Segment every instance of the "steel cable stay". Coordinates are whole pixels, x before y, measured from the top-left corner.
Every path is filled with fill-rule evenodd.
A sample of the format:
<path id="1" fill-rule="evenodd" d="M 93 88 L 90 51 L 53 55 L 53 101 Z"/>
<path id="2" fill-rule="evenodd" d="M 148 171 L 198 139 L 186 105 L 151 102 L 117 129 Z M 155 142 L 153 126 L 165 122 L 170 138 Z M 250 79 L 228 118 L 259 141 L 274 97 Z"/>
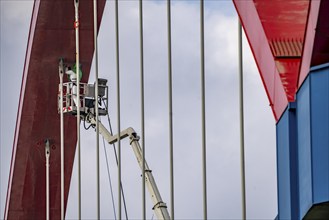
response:
<path id="1" fill-rule="evenodd" d="M 141 116 L 141 132 L 142 158 L 143 162 L 142 169 L 142 175 L 143 179 L 142 184 L 142 213 L 143 219 L 146 219 L 146 205 L 145 190 L 146 186 L 145 184 L 146 180 L 145 165 L 145 150 L 146 152 L 145 145 L 145 101 L 144 80 L 144 36 L 143 31 L 144 33 L 143 24 L 143 1 L 139 0 L 139 29 L 140 51 L 140 98 Z"/>
<path id="2" fill-rule="evenodd" d="M 243 58 L 242 31 L 242 27 L 240 19 L 238 22 L 238 50 L 239 78 L 239 104 L 240 132 L 240 158 L 241 180 L 241 192 L 242 214 L 242 219 L 245 220 L 246 218 L 246 185 L 245 164 L 245 147 L 244 140 L 245 142 L 244 135 L 244 105 L 243 78 Z"/>
<path id="3" fill-rule="evenodd" d="M 168 54 L 168 97 L 169 103 L 168 101 L 169 121 L 169 151 L 170 163 L 169 167 L 170 171 L 170 188 L 171 210 L 171 219 L 173 220 L 175 219 L 174 214 L 174 206 L 175 208 L 174 201 L 174 158 L 173 127 L 173 97 L 172 66 L 172 50 L 171 21 L 171 0 L 167 0 L 167 26 Z"/>
<path id="4" fill-rule="evenodd" d="M 120 134 L 121 130 L 121 117 L 120 96 L 120 59 L 119 38 L 119 5 L 118 0 L 115 0 L 115 41 L 116 49 L 115 47 L 116 59 L 116 76 L 117 108 L 117 133 Z M 118 139 L 118 190 L 118 219 L 121 220 L 122 216 L 122 204 L 121 189 L 122 191 L 121 184 L 121 138 L 119 134 Z"/>
<path id="5" fill-rule="evenodd" d="M 105 80 L 103 79 L 98 79 L 97 60 L 97 49 L 96 52 L 96 82 L 93 86 L 94 91 L 93 100 L 96 101 L 93 106 L 87 106 L 91 111 L 87 111 L 83 112 L 83 126 L 87 131 L 91 127 L 96 128 L 97 144 L 97 194 L 98 192 L 97 201 L 98 220 L 100 217 L 99 182 L 99 148 L 98 144 L 99 130 L 99 124 L 100 120 L 98 111 L 103 109 L 99 109 L 99 105 L 103 102 L 105 107 L 105 111 L 102 115 L 107 117 L 110 133 L 108 131 L 105 138 L 110 145 L 112 143 L 118 171 L 118 204 L 117 211 L 114 202 L 112 183 L 108 156 L 103 136 L 103 143 L 109 181 L 110 186 L 111 196 L 115 219 L 121 219 L 121 206 L 123 201 L 126 218 L 128 220 L 128 214 L 121 176 L 121 146 L 120 142 L 121 138 L 130 137 L 137 159 L 140 164 L 142 171 L 143 182 L 142 191 L 142 205 L 143 219 L 146 219 L 145 196 L 145 182 L 149 184 L 150 180 L 146 173 L 151 171 L 148 167 L 145 160 L 145 134 L 144 91 L 144 62 L 143 27 L 143 0 L 139 1 L 140 42 L 140 69 L 141 115 L 141 143 L 142 147 L 139 151 L 139 138 L 134 130 L 133 133 L 124 133 L 131 128 L 121 131 L 120 118 L 120 85 L 119 62 L 119 31 L 118 0 L 115 0 L 115 22 L 117 70 L 117 93 L 118 135 L 113 135 L 111 120 L 108 111 L 108 98 L 106 94 L 105 98 L 97 94 L 99 89 L 98 80 Z M 200 0 L 200 52 L 201 80 L 201 94 L 202 98 L 201 103 L 202 139 L 202 155 L 203 209 L 204 219 L 207 219 L 207 171 L 206 166 L 207 162 L 206 151 L 206 124 L 205 81 L 205 50 L 204 46 L 205 42 L 204 35 L 204 0 Z M 172 218 L 174 218 L 174 179 L 173 173 L 174 169 L 173 162 L 173 132 L 172 101 L 172 71 L 171 48 L 171 0 L 167 0 L 168 38 L 168 79 L 169 101 L 169 138 L 170 144 L 169 148 L 170 152 L 170 172 L 171 210 Z M 81 194 L 80 165 L 79 168 L 79 220 L 81 217 Z M 166 204 L 162 202 L 160 195 L 156 195 L 160 198 L 153 208 L 160 208 L 161 212 L 163 208 L 167 208 Z M 95 23 L 96 30 L 94 30 L 95 38 L 95 50 L 97 47 L 97 28 Z M 77 117 L 80 118 L 80 102 L 77 102 Z M 79 63 L 77 58 L 76 70 L 79 74 Z M 157 188 L 151 184 L 151 191 Z M 91 122 L 87 128 L 86 121 Z M 118 149 L 114 143 L 114 142 L 118 142 Z M 80 147 L 78 147 L 79 157 L 80 159 Z M 92 101 L 88 96 L 86 101 Z M 90 114 L 93 116 L 92 119 L 88 118 Z M 169 213 L 162 214 L 169 217 Z M 82 103 L 83 107 L 88 104 Z M 77 85 L 80 85 L 79 79 Z M 96 0 L 93 2 L 97 5 Z M 96 15 L 95 21 L 98 20 Z M 77 96 L 80 97 L 79 91 Z M 104 126 L 101 128 L 106 130 Z M 82 95 L 85 95 L 84 90 Z"/>
<path id="6" fill-rule="evenodd" d="M 116 215 L 116 211 L 114 203 L 113 190 L 111 177 L 109 164 L 109 160 L 106 148 L 105 143 L 104 137 L 102 137 L 103 141 L 105 155 L 107 170 L 109 180 L 111 195 L 112 202 L 113 204 L 113 208 L 115 216 L 115 220 L 117 219 Z M 128 218 L 128 214 L 125 196 L 123 186 L 121 181 L 121 191 L 123 202 L 126 219 L 126 220 L 130 219 Z M 83 125 L 86 131 L 90 129 L 90 127 L 95 128 L 95 125 L 91 124 L 88 126 L 86 126 L 86 123 L 87 119 L 85 116 L 84 120 Z M 116 146 L 114 142 L 113 145 L 113 149 L 117 166 L 118 166 L 118 158 L 116 150 Z M 113 134 L 111 122 L 110 118 L 107 114 L 107 118 L 109 126 L 109 127 L 111 134 Z M 106 104 L 104 100 L 103 102 L 104 104 L 106 109 L 108 109 Z M 100 121 L 101 123 L 101 120 Z"/>
<path id="7" fill-rule="evenodd" d="M 97 219 L 99 220 L 100 218 L 100 172 L 99 151 L 99 109 L 95 107 L 96 126 L 96 154 L 96 180 L 97 200 L 96 206 L 97 208 Z M 98 53 L 97 26 L 97 0 L 93 0 L 94 30 L 94 46 L 95 54 L 94 52 L 95 58 L 95 80 L 96 78 L 95 85 L 95 99 L 98 98 L 99 94 L 98 73 Z"/>
<path id="8" fill-rule="evenodd" d="M 106 163 L 107 167 L 107 171 L 109 180 L 111 195 L 112 204 L 114 212 L 114 219 L 116 220 L 116 212 L 114 198 L 113 194 L 113 190 L 110 171 L 108 160 L 107 150 L 106 149 L 104 137 L 102 138 L 103 142 L 103 143 L 105 154 Z"/>
<path id="9" fill-rule="evenodd" d="M 78 86 L 76 90 L 76 96 L 78 100 L 80 96 L 80 87 L 79 89 L 80 83 L 80 79 L 79 75 L 80 71 L 80 60 L 79 35 L 79 0 L 74 0 L 75 16 L 74 26 L 75 30 L 76 56 L 76 73 L 77 75 L 76 79 L 76 83 Z M 81 121 L 80 114 L 80 101 L 77 101 L 76 105 L 77 109 L 77 137 L 77 141 L 78 171 L 78 219 L 80 220 L 81 218 L 81 202 L 82 198 L 81 191 L 81 153 L 80 132 L 80 119 Z"/>
<path id="10" fill-rule="evenodd" d="M 205 94 L 206 90 L 205 75 L 205 48 L 204 27 L 204 0 L 200 0 L 200 55 L 201 77 L 201 112 L 202 134 L 202 168 L 203 190 L 203 216 L 204 220 L 208 219 L 207 218 L 207 166 L 206 168 L 207 162 L 207 156 L 206 152 L 207 148 L 206 141 L 206 102 L 205 104 L 206 99 Z"/>
<path id="11" fill-rule="evenodd" d="M 126 205 L 126 201 L 124 193 L 124 191 L 123 186 L 121 181 L 121 191 L 124 207 L 126 218 L 127 220 L 128 218 L 128 214 Z M 118 158 L 117 154 L 116 147 L 115 143 L 111 144 L 113 145 L 113 149 L 116 161 L 117 167 L 118 165 Z M 112 124 L 111 126 L 111 120 L 109 114 L 107 114 L 107 117 L 110 131 L 113 136 Z M 103 103 L 106 109 L 108 110 L 108 106 L 106 104 L 104 100 L 103 99 Z"/>

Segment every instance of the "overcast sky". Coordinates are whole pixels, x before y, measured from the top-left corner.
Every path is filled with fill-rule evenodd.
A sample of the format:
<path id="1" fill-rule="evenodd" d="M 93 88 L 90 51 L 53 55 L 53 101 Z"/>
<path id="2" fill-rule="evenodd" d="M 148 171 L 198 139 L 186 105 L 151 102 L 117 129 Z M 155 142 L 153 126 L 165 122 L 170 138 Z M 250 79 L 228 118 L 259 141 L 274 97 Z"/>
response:
<path id="1" fill-rule="evenodd" d="M 241 213 L 239 123 L 237 55 L 237 16 L 231 1 L 221 1 L 206 1 L 205 7 L 206 71 L 206 98 L 208 201 L 208 219 L 240 219 Z M 199 6 L 198 1 L 187 1 L 179 0 L 172 3 L 173 83 L 174 139 L 175 215 L 176 219 L 201 219 L 203 215 L 202 202 L 201 137 L 201 116 Z M 254 219 L 274 219 L 277 213 L 276 177 L 275 122 L 254 61 L 244 38 L 245 125 L 246 135 L 247 217 Z M 163 199 L 167 204 L 170 212 L 168 117 L 166 1 L 144 1 L 145 88 L 146 138 L 146 158 L 154 176 Z M 1 8 L 0 50 L 1 66 L 1 153 L 1 175 L 0 208 L 2 218 L 5 204 L 18 101 L 33 1 L 14 1 L 0 0 Z M 140 135 L 139 38 L 138 1 L 120 1 L 120 52 L 122 121 L 121 128 L 133 127 Z M 114 1 L 107 1 L 99 36 L 99 76 L 109 80 L 110 94 L 110 114 L 114 131 L 117 130 L 116 114 L 114 7 Z M 91 129 L 86 131 L 81 127 L 82 145 L 82 217 L 86 219 L 96 218 L 95 134 Z M 128 215 L 130 219 L 142 218 L 141 193 L 141 172 L 127 140 L 122 142 L 122 180 L 127 201 Z M 106 220 L 114 218 L 103 146 L 101 144 L 101 217 Z M 67 219 L 77 219 L 77 177 L 75 168 L 72 178 L 68 204 Z M 117 170 L 112 146 L 106 145 L 107 149 L 115 200 L 117 200 Z M 152 205 L 147 191 L 147 218 L 153 218 Z M 90 82 L 94 82 L 94 74 L 92 69 Z M 107 125 L 107 118 L 102 118 L 103 123 Z"/>

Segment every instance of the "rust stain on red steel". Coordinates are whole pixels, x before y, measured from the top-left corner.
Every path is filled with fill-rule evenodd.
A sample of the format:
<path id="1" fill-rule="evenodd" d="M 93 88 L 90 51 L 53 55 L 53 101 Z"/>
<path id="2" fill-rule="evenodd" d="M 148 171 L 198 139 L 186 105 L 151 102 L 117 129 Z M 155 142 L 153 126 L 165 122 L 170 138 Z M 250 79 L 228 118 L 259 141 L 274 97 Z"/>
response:
<path id="1" fill-rule="evenodd" d="M 11 168 L 8 186 L 6 206 L 4 215 L 4 219 L 45 219 L 46 214 L 45 197 L 45 155 L 44 140 L 48 138 L 51 142 L 50 171 L 50 219 L 60 219 L 60 148 L 55 146 L 60 146 L 60 120 L 57 111 L 57 99 L 59 79 L 58 72 L 59 57 L 63 57 L 70 62 L 75 62 L 75 34 L 73 25 L 74 19 L 74 6 L 73 1 L 61 1 L 37 0 L 34 4 L 27 49 L 15 132 Z M 81 50 L 80 59 L 84 75 L 82 81 L 87 83 L 94 49 L 93 40 L 93 1 L 80 1 L 80 46 Z M 67 200 L 76 146 L 76 118 L 72 116 L 65 116 L 65 192 L 65 208 Z M 98 23 L 100 23 L 105 5 L 105 0 L 99 0 L 98 5 Z"/>

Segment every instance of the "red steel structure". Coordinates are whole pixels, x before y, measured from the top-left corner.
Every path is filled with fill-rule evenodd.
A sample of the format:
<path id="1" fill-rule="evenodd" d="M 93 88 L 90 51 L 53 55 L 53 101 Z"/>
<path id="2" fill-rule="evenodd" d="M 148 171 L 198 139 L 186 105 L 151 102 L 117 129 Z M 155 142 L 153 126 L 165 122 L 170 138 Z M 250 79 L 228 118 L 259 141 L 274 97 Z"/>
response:
<path id="1" fill-rule="evenodd" d="M 75 63 L 74 1 L 52 0 L 36 0 L 34 3 L 22 82 L 15 134 L 10 174 L 8 186 L 7 199 L 4 216 L 5 219 L 45 219 L 45 198 L 46 190 L 44 182 L 45 178 L 45 160 L 44 151 L 46 138 L 50 140 L 51 151 L 50 164 L 50 197 L 50 219 L 60 219 L 60 117 L 57 111 L 57 98 L 59 80 L 58 69 L 58 62 L 60 57 L 64 57 L 68 63 Z M 80 48 L 81 46 L 80 60 L 84 74 L 82 82 L 88 81 L 89 73 L 94 52 L 93 33 L 93 1 L 80 1 Z M 66 117 L 64 128 L 67 134 L 65 138 L 65 205 L 67 200 L 76 146 L 76 117 Z M 98 0 L 98 23 L 100 23 L 105 5 L 105 0 Z"/>
<path id="2" fill-rule="evenodd" d="M 270 0 L 272 1 L 260 0 L 247 1 L 239 0 L 233 0 L 235 6 L 241 20 L 255 59 L 276 120 L 278 121 L 286 107 L 288 103 L 294 101 L 296 92 L 303 82 L 312 66 L 324 63 L 329 61 L 328 52 L 328 26 L 327 22 L 328 16 L 328 2 L 324 0 L 309 1 L 311 0 Z"/>
<path id="3" fill-rule="evenodd" d="M 329 45 L 329 1 L 325 0 L 255 0 L 251 1 L 233 0 L 241 20 L 255 59 L 277 123 L 276 129 L 277 139 L 277 182 L 278 214 L 276 219 L 328 219 L 329 213 L 328 168 L 329 164 L 328 159 L 329 145 L 327 140 L 328 136 L 328 81 Z"/>
<path id="4" fill-rule="evenodd" d="M 6 205 L 4 219 L 44 219 L 46 210 L 45 203 L 45 175 L 44 142 L 46 138 L 51 140 L 51 156 L 50 160 L 51 172 L 50 192 L 51 204 L 50 219 L 60 219 L 60 140 L 59 117 L 56 100 L 59 82 L 58 71 L 58 59 L 63 56 L 69 64 L 75 62 L 74 7 L 73 1 L 53 0 L 36 0 L 34 4 L 23 76 L 14 142 Z M 311 66 L 321 64 L 329 61 L 329 25 L 328 21 L 329 1 L 325 0 L 253 0 L 249 1 L 241 0 L 233 0 L 235 6 L 241 20 L 259 70 L 275 119 L 279 120 L 289 102 L 294 101 L 296 92 L 306 77 Z M 93 20 L 92 1 L 80 1 L 80 45 L 81 49 L 80 60 L 84 74 L 82 82 L 88 81 L 89 73 L 94 50 L 93 37 Z M 75 152 L 76 138 L 76 120 L 74 116 L 65 118 L 65 131 L 71 131 L 65 138 L 65 205 L 67 199 Z M 100 24 L 106 0 L 98 0 L 98 23 Z"/>

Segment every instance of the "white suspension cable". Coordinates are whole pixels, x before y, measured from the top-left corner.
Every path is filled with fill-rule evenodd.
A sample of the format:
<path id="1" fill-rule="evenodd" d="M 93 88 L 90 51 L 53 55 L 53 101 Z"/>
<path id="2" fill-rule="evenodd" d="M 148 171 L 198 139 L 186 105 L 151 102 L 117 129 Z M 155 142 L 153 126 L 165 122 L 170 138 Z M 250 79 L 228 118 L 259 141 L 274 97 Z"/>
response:
<path id="1" fill-rule="evenodd" d="M 126 220 L 130 219 L 128 217 L 128 213 L 127 209 L 125 196 L 124 191 L 123 185 L 121 181 L 120 185 L 121 183 L 121 191 L 124 207 L 126 219 Z M 112 145 L 113 145 L 113 149 L 116 161 L 117 167 L 118 165 L 118 158 L 116 150 L 116 146 L 114 142 Z M 109 114 L 107 114 L 108 122 L 110 131 L 113 136 L 112 124 L 111 126 L 111 120 Z M 103 103 L 104 105 L 107 110 L 108 111 L 109 111 L 105 101 L 103 99 Z"/>
<path id="2" fill-rule="evenodd" d="M 98 81 L 98 49 L 97 34 L 98 30 L 97 19 L 97 0 L 93 0 L 94 20 L 94 39 L 95 59 L 95 98 L 96 128 L 96 180 L 97 200 L 97 205 L 96 203 L 97 211 L 97 219 L 99 220 L 100 218 L 100 172 L 99 151 L 99 116 L 98 99 L 99 93 L 98 88 L 99 90 Z"/>
<path id="3" fill-rule="evenodd" d="M 174 164 L 173 153 L 174 155 L 173 148 L 173 116 L 172 87 L 172 54 L 171 33 L 171 0 L 167 0 L 167 18 L 168 46 L 168 85 L 169 107 L 169 139 L 170 161 L 170 186 L 171 208 L 171 219 L 174 220 Z"/>
<path id="4" fill-rule="evenodd" d="M 115 220 L 117 219 L 116 216 L 117 215 L 116 212 L 115 204 L 114 199 L 113 190 L 111 177 L 109 164 L 108 160 L 107 151 L 106 149 L 104 137 L 102 138 L 103 142 L 104 149 L 106 162 L 107 167 L 107 171 L 109 180 L 110 188 L 111 195 L 112 205 L 114 212 L 114 218 Z"/>
<path id="5" fill-rule="evenodd" d="M 242 28 L 240 20 L 239 19 L 238 26 L 238 35 L 239 65 L 239 94 L 240 116 L 240 150 L 241 180 L 241 186 L 242 208 L 242 219 L 245 220 L 246 218 L 246 196 L 245 175 L 245 163 L 244 142 L 244 113 L 243 92 L 243 60 L 242 39 Z"/>
<path id="6" fill-rule="evenodd" d="M 49 178 L 49 169 L 50 163 L 49 165 L 50 151 L 49 141 L 48 138 L 45 142 L 45 148 L 46 166 L 46 220 L 49 220 L 50 218 L 50 200 L 49 183 L 50 185 Z"/>
<path id="7" fill-rule="evenodd" d="M 146 219 L 146 210 L 145 189 L 145 183 L 146 179 L 145 170 L 145 122 L 144 101 L 144 56 L 143 35 L 143 1 L 139 0 L 139 11 L 140 31 L 140 80 L 141 100 L 141 127 L 142 157 L 143 162 L 142 165 L 142 215 L 144 220 Z"/>
<path id="8" fill-rule="evenodd" d="M 60 146 L 61 157 L 61 220 L 64 220 L 65 216 L 64 203 L 64 125 L 63 106 L 63 84 L 64 66 L 63 59 L 61 59 L 59 64 L 59 68 L 60 86 L 60 141 L 61 147 Z"/>
<path id="9" fill-rule="evenodd" d="M 120 112 L 121 114 L 120 105 L 120 66 L 119 41 L 119 17 L 118 12 L 119 14 L 118 7 L 118 0 L 115 0 L 115 23 L 116 43 L 116 66 L 117 74 L 116 72 L 117 82 L 117 130 L 119 135 L 121 131 L 121 127 L 120 122 L 121 117 Z M 118 219 L 120 220 L 122 219 L 122 215 L 121 210 L 122 210 L 121 205 L 122 201 L 121 194 L 121 141 L 119 136 L 118 141 Z"/>
<path id="10" fill-rule="evenodd" d="M 77 101 L 76 105 L 77 109 L 77 138 L 78 158 L 78 219 L 80 220 L 81 218 L 81 155 L 80 134 L 80 72 L 79 51 L 79 0 L 74 0 L 75 12 L 75 22 L 74 22 L 76 41 L 76 65 L 77 95 Z"/>
<path id="11" fill-rule="evenodd" d="M 206 220 L 207 218 L 207 179 L 206 170 L 207 172 L 206 165 L 207 161 L 206 154 L 206 127 L 205 96 L 205 59 L 204 50 L 205 52 L 204 43 L 204 0 L 200 0 L 200 30 L 201 52 L 201 103 L 201 108 L 202 116 L 201 114 L 202 122 L 202 154 L 203 186 L 203 205 L 204 219 Z"/>

